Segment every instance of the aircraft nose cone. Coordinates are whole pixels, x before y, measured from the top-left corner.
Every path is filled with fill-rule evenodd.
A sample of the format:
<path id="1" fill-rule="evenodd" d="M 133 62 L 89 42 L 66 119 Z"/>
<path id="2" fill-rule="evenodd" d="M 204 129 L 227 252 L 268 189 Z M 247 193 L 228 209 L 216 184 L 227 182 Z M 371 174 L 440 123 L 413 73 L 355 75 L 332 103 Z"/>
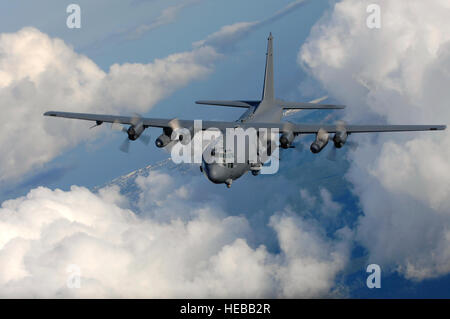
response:
<path id="1" fill-rule="evenodd" d="M 219 164 L 208 164 L 205 166 L 206 174 L 207 176 L 210 181 L 217 184 L 226 182 L 225 181 L 225 177 L 221 169 L 222 168 L 217 165 Z"/>

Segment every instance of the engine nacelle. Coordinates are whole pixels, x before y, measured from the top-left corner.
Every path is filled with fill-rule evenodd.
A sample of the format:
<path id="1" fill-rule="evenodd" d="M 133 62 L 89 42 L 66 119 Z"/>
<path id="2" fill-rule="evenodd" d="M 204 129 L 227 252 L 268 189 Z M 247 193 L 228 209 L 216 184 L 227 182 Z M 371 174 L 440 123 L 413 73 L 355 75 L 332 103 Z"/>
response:
<path id="1" fill-rule="evenodd" d="M 170 137 L 164 133 L 158 137 L 155 142 L 155 144 L 158 148 L 162 148 L 168 145 L 171 141 Z"/>
<path id="2" fill-rule="evenodd" d="M 320 152 L 328 143 L 329 139 L 329 133 L 326 131 L 322 129 L 320 129 L 316 135 L 316 139 L 311 145 L 310 149 L 312 153 L 316 154 Z"/>
<path id="3" fill-rule="evenodd" d="M 345 143 L 346 143 L 348 135 L 347 131 L 343 130 L 336 132 L 333 138 L 334 146 L 337 148 L 342 148 Z"/>
<path id="4" fill-rule="evenodd" d="M 280 146 L 284 149 L 285 149 L 289 148 L 295 137 L 293 133 L 289 131 L 282 134 L 279 141 L 280 141 Z"/>
<path id="5" fill-rule="evenodd" d="M 128 138 L 133 141 L 138 139 L 141 135 L 145 129 L 143 123 L 138 123 L 140 124 L 130 126 L 128 130 L 127 129 Z"/>

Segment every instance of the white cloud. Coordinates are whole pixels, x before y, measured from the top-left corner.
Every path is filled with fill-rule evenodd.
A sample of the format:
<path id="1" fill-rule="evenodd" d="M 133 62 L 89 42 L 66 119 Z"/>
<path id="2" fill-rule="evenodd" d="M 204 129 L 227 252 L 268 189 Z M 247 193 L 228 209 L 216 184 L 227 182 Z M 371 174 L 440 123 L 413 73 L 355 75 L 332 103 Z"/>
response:
<path id="1" fill-rule="evenodd" d="M 300 191 L 300 199 L 304 204 L 305 208 L 309 210 L 314 209 L 320 212 L 324 217 L 328 217 L 335 218 L 338 213 L 342 210 L 342 205 L 332 199 L 332 195 L 327 189 L 323 188 L 319 188 L 320 202 L 317 197 L 312 195 L 308 189 L 302 188 Z"/>
<path id="2" fill-rule="evenodd" d="M 377 1 L 381 8 L 382 29 L 370 29 L 366 27 L 366 7 L 373 1 L 344 0 L 335 4 L 332 13 L 317 24 L 299 54 L 299 61 L 332 95 L 348 105 L 346 120 L 353 122 L 373 122 L 382 119 L 394 124 L 450 124 L 450 117 L 448 84 L 450 80 L 450 23 L 448 19 L 450 4 L 446 1 Z M 365 143 L 350 155 L 351 166 L 348 175 L 361 202 L 365 214 L 360 218 L 356 237 L 369 250 L 371 262 L 382 264 L 397 270 L 406 277 L 418 280 L 450 273 L 450 175 L 450 130 L 445 132 L 392 134 L 381 135 L 374 139 L 359 137 Z"/>
<path id="3" fill-rule="evenodd" d="M 17 32 L 0 35 L 0 102 L 4 122 L 0 129 L 0 147 L 4 151 L 0 161 L 0 181 L 10 180 L 40 166 L 60 154 L 62 150 L 94 135 L 92 131 L 80 129 L 80 125 L 89 126 L 85 123 L 45 118 L 41 114 L 50 109 L 84 112 L 103 113 L 146 112 L 156 103 L 176 90 L 192 81 L 206 76 L 212 69 L 212 62 L 219 56 L 212 47 L 203 47 L 187 52 L 174 54 L 147 64 L 134 64 L 112 65 L 108 73 L 104 72 L 91 60 L 85 56 L 78 54 L 61 40 L 52 38 L 34 28 L 25 28 Z"/>
<path id="4" fill-rule="evenodd" d="M 349 252 L 349 230 L 343 229 L 337 232 L 338 240 L 331 241 L 313 224 L 292 214 L 289 210 L 273 214 L 270 223 L 278 239 L 280 252 L 271 252 L 263 245 L 251 245 L 247 239 L 256 231 L 245 217 L 228 216 L 214 200 L 186 199 L 184 187 L 189 192 L 200 177 L 186 184 L 169 174 L 156 172 L 137 183 L 146 197 L 141 197 L 142 215 L 137 215 L 126 208 L 128 204 L 115 187 L 104 188 L 97 195 L 82 187 L 72 187 L 70 191 L 50 190 L 42 187 L 30 191 L 27 196 L 3 202 L 0 213 L 0 296 L 5 297 L 231 297 L 311 297 L 328 296 L 338 291 L 335 282 L 336 275 L 345 267 Z M 66 284 L 69 274 L 66 268 L 76 264 L 81 270 L 81 289 L 69 289 Z M 167 221 L 158 216 L 172 209 L 172 216 Z"/>

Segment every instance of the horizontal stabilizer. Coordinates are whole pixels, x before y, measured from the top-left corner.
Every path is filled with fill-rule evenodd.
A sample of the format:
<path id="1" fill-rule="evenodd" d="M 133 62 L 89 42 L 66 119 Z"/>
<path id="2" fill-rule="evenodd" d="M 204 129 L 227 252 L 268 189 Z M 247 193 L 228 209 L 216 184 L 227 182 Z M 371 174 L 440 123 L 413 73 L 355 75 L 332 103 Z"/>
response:
<path id="1" fill-rule="evenodd" d="M 291 109 L 295 110 L 296 109 L 344 109 L 345 105 L 324 104 L 311 103 L 305 102 L 290 102 L 279 100 L 277 100 L 277 104 L 281 106 L 284 109 L 290 110 Z"/>
<path id="2" fill-rule="evenodd" d="M 224 106 L 232 107 L 249 108 L 255 106 L 256 106 L 261 102 L 259 101 L 248 101 L 228 100 L 202 100 L 194 102 L 197 104 L 211 105 Z"/>

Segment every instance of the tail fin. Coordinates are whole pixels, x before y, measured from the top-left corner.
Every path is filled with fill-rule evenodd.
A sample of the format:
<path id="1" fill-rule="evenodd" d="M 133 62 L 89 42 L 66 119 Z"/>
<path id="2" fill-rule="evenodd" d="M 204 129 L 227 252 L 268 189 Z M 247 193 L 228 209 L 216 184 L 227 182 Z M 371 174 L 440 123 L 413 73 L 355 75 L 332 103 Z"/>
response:
<path id="1" fill-rule="evenodd" d="M 272 101 L 275 99 L 274 96 L 274 83 L 273 60 L 273 37 L 271 32 L 268 39 L 268 44 L 267 51 L 265 72 L 264 85 L 262 97 L 262 100 L 267 100 Z"/>

